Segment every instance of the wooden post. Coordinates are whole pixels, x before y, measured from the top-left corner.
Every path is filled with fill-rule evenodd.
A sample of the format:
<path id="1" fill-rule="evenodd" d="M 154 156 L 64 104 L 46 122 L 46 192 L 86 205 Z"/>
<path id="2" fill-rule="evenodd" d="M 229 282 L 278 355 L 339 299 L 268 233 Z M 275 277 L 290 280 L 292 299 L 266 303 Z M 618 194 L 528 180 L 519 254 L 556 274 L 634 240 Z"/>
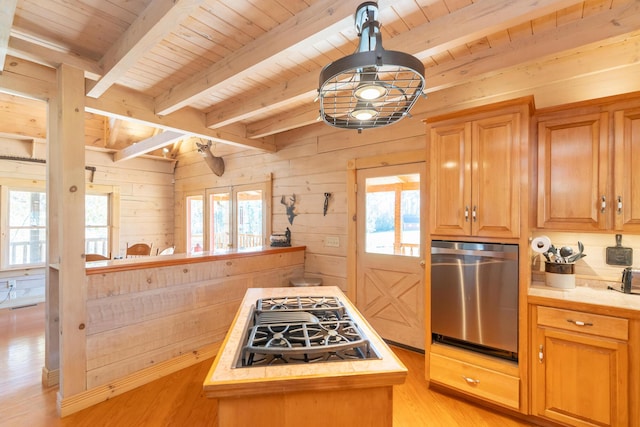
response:
<path id="1" fill-rule="evenodd" d="M 58 397 L 58 408 L 59 412 L 64 399 L 86 390 L 86 298 L 84 248 L 85 201 L 84 104 L 85 91 L 83 71 L 63 64 L 57 69 L 57 95 L 49 119 L 50 128 L 53 132 L 49 139 L 48 179 L 49 183 L 48 199 L 50 216 L 49 220 L 50 236 L 54 239 L 48 247 L 48 259 L 57 266 L 50 266 L 50 278 L 57 279 L 57 289 L 59 300 L 59 349 L 60 387 Z M 48 327 L 56 327 L 53 323 L 54 319 L 49 319 Z"/>
<path id="2" fill-rule="evenodd" d="M 61 160 L 59 158 L 60 150 L 56 149 L 57 145 L 57 130 L 58 104 L 57 95 L 49 99 L 47 113 L 47 169 L 46 189 L 47 197 L 47 247 L 45 275 L 45 313 L 46 317 L 45 334 L 45 358 L 42 373 L 42 384 L 46 387 L 54 386 L 59 383 L 60 355 L 59 349 L 60 345 L 59 336 L 60 332 L 59 315 L 59 276 L 57 268 L 51 266 L 58 264 L 60 260 L 59 241 L 59 201 L 60 187 L 59 173 Z"/>

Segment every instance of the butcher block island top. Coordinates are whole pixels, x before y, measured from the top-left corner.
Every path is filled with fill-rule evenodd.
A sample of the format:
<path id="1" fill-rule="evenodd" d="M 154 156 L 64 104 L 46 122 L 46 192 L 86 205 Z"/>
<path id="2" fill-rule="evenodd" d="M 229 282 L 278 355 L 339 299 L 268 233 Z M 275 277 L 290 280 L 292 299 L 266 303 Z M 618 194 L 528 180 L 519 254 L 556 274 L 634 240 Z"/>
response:
<path id="1" fill-rule="evenodd" d="M 408 370 L 387 345 L 370 326 L 339 288 L 330 286 L 311 287 L 263 288 L 248 289 L 227 335 L 203 384 L 205 396 L 219 400 L 219 426 L 245 425 L 260 426 L 308 426 L 345 425 L 392 426 L 392 413 L 393 385 L 404 383 Z M 317 297 L 337 300 L 344 305 L 350 321 L 356 324 L 359 330 L 369 343 L 372 351 L 370 358 L 292 363 L 278 363 L 263 365 L 242 366 L 240 361 L 248 335 L 248 330 L 254 323 L 257 301 L 271 299 L 295 300 L 296 298 Z"/>

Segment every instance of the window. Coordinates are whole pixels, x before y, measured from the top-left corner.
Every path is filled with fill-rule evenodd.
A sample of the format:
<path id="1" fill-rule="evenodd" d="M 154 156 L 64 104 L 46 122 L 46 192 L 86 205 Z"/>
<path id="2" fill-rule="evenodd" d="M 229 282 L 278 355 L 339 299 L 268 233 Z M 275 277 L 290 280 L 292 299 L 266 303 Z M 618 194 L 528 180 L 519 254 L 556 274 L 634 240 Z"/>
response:
<path id="1" fill-rule="evenodd" d="M 0 268 L 18 268 L 45 264 L 47 251 L 46 233 L 47 219 L 47 204 L 44 181 L 35 181 L 14 180 L 8 185 L 0 186 L 1 217 L 6 218 L 2 223 L 2 234 L 7 237 L 2 241 Z M 85 252 L 102 254 L 110 257 L 112 247 L 117 247 L 118 241 L 119 193 L 116 187 L 88 184 L 85 199 Z"/>
<path id="2" fill-rule="evenodd" d="M 207 202 L 202 213 L 202 196 L 187 196 L 187 246 L 190 251 L 196 251 L 196 244 L 206 244 L 204 249 L 213 251 L 231 248 L 245 249 L 264 246 L 266 244 L 269 231 L 268 221 L 270 217 L 271 182 L 269 177 L 267 182 L 209 189 L 205 193 Z M 207 238 L 203 240 L 201 234 L 203 225 Z M 202 218 L 207 218 L 206 224 L 202 222 Z"/>
<path id="3" fill-rule="evenodd" d="M 110 222 L 109 195 L 105 194 L 86 194 L 85 199 L 85 253 L 99 254 L 110 257 Z"/>
<path id="4" fill-rule="evenodd" d="M 209 239 L 209 250 L 217 250 L 226 249 L 232 246 L 231 231 L 231 194 L 227 191 L 214 191 L 209 193 L 209 222 L 210 226 Z"/>
<path id="5" fill-rule="evenodd" d="M 187 210 L 186 215 L 187 220 L 186 227 L 186 232 L 187 240 L 186 245 L 188 252 L 199 252 L 203 250 L 203 198 L 200 194 L 193 196 L 187 196 L 186 201 L 186 206 Z"/>
<path id="6" fill-rule="evenodd" d="M 371 253 L 386 254 L 419 257 L 420 239 L 420 174 L 409 174 L 409 175 L 366 178 L 366 252 Z"/>
<path id="7" fill-rule="evenodd" d="M 46 256 L 46 194 L 40 191 L 18 190 L 8 190 L 8 208 L 9 216 L 8 238 L 9 256 L 8 265 L 12 267 L 22 265 L 41 264 L 45 262 Z"/>

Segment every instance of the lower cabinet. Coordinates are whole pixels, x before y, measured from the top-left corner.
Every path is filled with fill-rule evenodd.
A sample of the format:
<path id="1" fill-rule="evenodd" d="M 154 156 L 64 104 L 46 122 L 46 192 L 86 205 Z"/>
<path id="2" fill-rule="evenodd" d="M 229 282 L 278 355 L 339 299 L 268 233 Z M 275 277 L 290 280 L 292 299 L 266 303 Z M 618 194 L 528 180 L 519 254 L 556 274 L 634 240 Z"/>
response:
<path id="1" fill-rule="evenodd" d="M 541 417 L 573 426 L 629 426 L 629 319 L 550 307 L 533 305 L 531 310 L 532 318 L 531 352 L 532 414 Z"/>
<path id="2" fill-rule="evenodd" d="M 519 410 L 520 404 L 520 381 L 517 363 L 506 361 L 443 345 L 432 344 L 429 356 L 430 375 L 429 380 L 470 395 L 512 409 Z"/>

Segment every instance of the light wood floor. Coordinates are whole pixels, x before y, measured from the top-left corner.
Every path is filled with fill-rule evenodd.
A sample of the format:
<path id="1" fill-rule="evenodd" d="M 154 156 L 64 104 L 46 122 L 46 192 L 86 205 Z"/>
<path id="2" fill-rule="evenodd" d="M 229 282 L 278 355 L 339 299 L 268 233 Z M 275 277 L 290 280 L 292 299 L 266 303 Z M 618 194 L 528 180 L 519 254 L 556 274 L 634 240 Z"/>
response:
<path id="1" fill-rule="evenodd" d="M 215 402 L 202 396 L 201 387 L 212 361 L 208 360 L 62 419 L 58 418 L 56 412 L 56 387 L 46 389 L 41 386 L 41 370 L 44 358 L 44 307 L 40 305 L 16 310 L 0 309 L 0 365 L 2 372 L 0 379 L 0 426 L 48 427 L 65 426 L 84 426 L 91 427 L 114 426 L 120 427 L 157 426 L 216 426 L 217 406 Z M 457 427 L 507 427 L 532 425 L 427 388 L 424 378 L 424 355 L 398 348 L 393 349 L 410 370 L 406 383 L 394 388 L 394 427 Z M 326 413 L 318 416 L 326 416 L 330 421 L 330 408 Z M 337 427 L 329 421 L 327 426 Z"/>

